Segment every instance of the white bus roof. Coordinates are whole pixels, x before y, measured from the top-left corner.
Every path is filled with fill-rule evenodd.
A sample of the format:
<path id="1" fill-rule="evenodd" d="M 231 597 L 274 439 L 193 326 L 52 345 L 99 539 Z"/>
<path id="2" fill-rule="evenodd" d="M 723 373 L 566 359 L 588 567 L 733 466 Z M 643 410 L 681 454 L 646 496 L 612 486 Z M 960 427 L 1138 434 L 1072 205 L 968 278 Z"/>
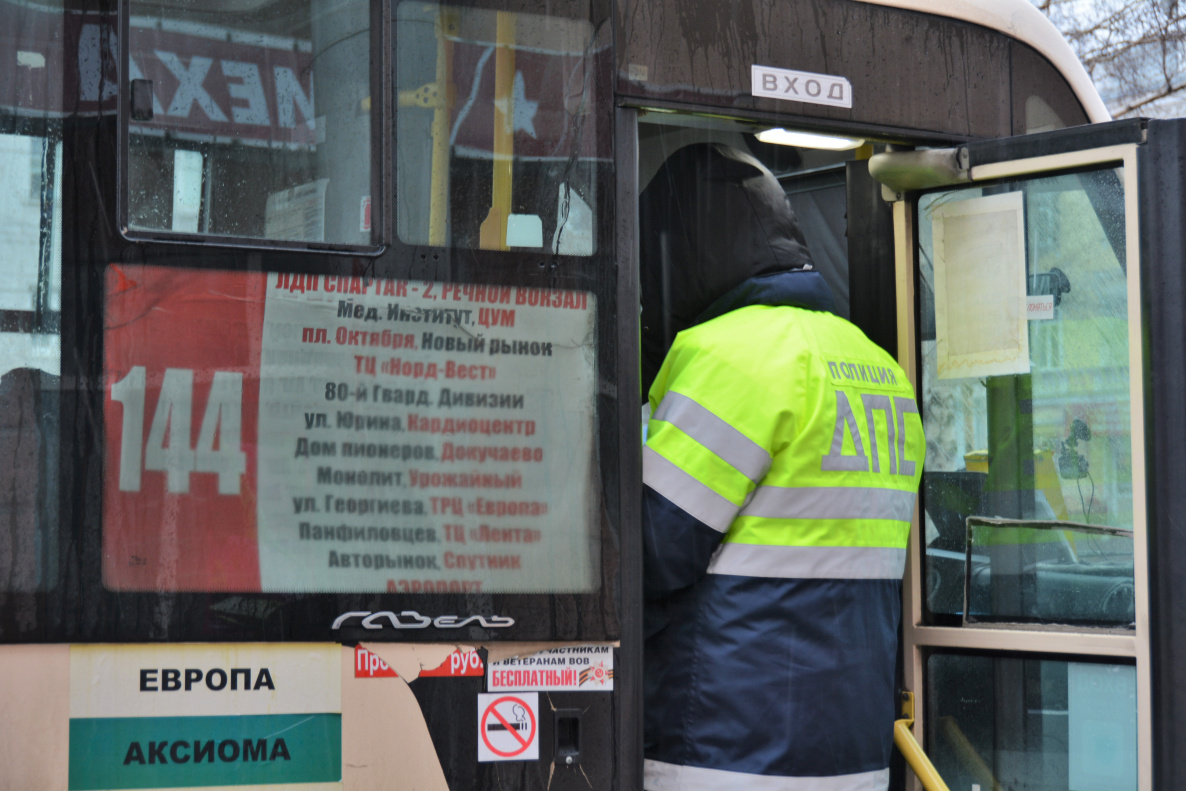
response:
<path id="1" fill-rule="evenodd" d="M 1056 27 L 1035 7 L 1027 0 L 858 0 L 866 3 L 887 6 L 965 21 L 1001 32 L 1032 47 L 1049 60 L 1067 81 L 1081 103 L 1092 123 L 1111 121 L 1110 114 L 1082 64 Z"/>

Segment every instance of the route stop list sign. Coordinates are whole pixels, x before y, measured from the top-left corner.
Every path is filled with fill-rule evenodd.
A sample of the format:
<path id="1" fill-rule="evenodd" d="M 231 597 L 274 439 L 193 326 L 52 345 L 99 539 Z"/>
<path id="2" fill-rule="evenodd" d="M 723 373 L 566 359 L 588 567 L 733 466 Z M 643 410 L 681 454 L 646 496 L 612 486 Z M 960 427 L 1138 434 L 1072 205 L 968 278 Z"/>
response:
<path id="1" fill-rule="evenodd" d="M 539 760 L 538 692 L 506 694 L 478 694 L 478 762 Z"/>

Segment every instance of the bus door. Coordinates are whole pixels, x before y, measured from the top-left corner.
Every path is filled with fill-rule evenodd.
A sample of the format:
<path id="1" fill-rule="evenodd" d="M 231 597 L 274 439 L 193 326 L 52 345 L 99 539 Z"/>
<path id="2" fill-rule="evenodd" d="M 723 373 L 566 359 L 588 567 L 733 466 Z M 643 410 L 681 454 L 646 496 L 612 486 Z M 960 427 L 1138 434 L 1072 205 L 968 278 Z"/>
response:
<path id="1" fill-rule="evenodd" d="M 1183 296 L 1181 213 L 1183 122 L 1126 121 L 942 149 L 878 154 L 869 166 L 894 210 L 899 355 L 916 380 L 929 445 L 905 586 L 904 655 L 906 687 L 919 696 L 917 735 L 950 788 L 1142 789 L 1182 787 L 1181 736 L 1171 725 L 1183 710 L 1180 632 L 1172 627 L 1184 601 L 1174 586 L 1185 550 L 1173 521 L 1182 508 Z"/>

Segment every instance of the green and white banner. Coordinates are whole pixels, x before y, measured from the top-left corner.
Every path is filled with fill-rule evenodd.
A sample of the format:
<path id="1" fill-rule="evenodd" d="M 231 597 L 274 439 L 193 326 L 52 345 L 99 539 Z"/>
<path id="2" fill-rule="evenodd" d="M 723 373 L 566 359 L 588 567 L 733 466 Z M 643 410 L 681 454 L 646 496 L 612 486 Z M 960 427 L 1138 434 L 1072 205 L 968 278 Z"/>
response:
<path id="1" fill-rule="evenodd" d="M 73 791 L 108 789 L 224 789 L 269 787 L 317 791 L 341 788 L 341 651 L 337 645 L 273 645 L 71 646 L 69 788 Z"/>

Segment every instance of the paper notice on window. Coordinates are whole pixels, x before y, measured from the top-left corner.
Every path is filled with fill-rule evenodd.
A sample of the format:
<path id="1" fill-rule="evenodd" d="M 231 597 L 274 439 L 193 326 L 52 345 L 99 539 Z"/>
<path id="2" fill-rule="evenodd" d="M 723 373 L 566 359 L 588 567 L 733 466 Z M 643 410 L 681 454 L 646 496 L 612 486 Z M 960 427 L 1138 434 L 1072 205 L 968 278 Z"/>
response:
<path id="1" fill-rule="evenodd" d="M 932 219 L 934 260 L 937 364 L 939 378 L 968 378 L 1029 373 L 1030 368 L 1028 338 L 1025 264 L 1024 203 L 1021 191 L 942 204 L 933 210 Z"/>
<path id="2" fill-rule="evenodd" d="M 265 207 L 265 236 L 269 239 L 324 242 L 324 226 L 326 195 L 328 179 L 319 179 L 293 188 L 269 194 Z"/>
<path id="3" fill-rule="evenodd" d="M 600 568 L 594 440 L 595 361 L 593 296 L 589 292 L 332 276 L 218 272 L 127 266 L 109 268 L 105 333 L 106 445 L 104 520 L 105 585 L 122 590 L 256 590 L 282 592 L 580 592 L 595 589 Z"/>

